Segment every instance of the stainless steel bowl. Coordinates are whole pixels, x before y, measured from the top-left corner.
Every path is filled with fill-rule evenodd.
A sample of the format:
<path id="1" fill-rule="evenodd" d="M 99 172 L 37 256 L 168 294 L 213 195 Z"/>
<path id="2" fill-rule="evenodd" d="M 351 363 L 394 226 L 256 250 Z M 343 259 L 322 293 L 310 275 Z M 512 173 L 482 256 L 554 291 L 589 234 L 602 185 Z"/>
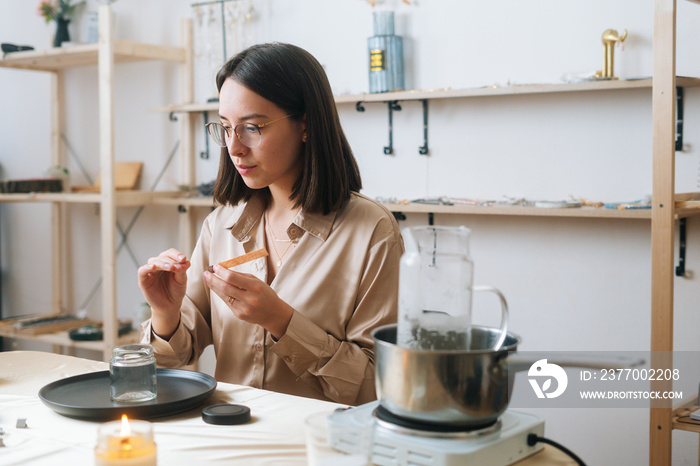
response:
<path id="1" fill-rule="evenodd" d="M 483 327 L 472 327 L 469 350 L 444 350 L 436 351 L 407 349 L 396 345 L 396 325 L 389 325 L 375 329 L 372 334 L 375 344 L 375 365 L 377 394 L 381 405 L 391 413 L 406 419 L 427 423 L 469 427 L 480 426 L 494 422 L 507 409 L 514 373 L 509 377 L 507 358 L 510 352 L 515 352 L 521 338 L 509 332 L 502 347 L 496 351 L 492 349 L 501 335 L 501 330 Z"/>

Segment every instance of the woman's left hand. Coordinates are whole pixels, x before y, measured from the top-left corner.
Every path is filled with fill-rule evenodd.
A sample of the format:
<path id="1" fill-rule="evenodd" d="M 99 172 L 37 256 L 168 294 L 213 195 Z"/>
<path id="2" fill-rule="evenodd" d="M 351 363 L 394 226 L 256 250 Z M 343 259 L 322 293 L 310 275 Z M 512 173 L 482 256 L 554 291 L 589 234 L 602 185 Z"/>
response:
<path id="1" fill-rule="evenodd" d="M 270 286 L 253 275 L 232 271 L 216 264 L 214 268 L 215 275 L 205 270 L 204 279 L 209 288 L 217 294 L 231 309 L 236 317 L 246 322 L 260 325 L 270 332 L 275 339 L 279 339 L 285 334 L 294 311 L 292 307 L 281 299 Z"/>

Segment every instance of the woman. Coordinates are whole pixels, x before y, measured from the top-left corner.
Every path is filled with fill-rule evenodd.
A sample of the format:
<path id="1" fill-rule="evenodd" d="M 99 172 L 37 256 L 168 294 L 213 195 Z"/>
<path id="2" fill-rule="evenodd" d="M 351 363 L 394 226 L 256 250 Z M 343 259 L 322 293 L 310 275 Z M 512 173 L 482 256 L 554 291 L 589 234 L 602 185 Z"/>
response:
<path id="1" fill-rule="evenodd" d="M 213 344 L 216 352 L 216 380 L 355 405 L 375 400 L 372 328 L 397 321 L 398 271 L 403 244 L 396 220 L 383 206 L 359 194 L 361 183 L 358 168 L 339 122 L 331 89 L 322 67 L 309 53 L 293 45 L 276 43 L 253 46 L 230 59 L 217 74 L 220 121 L 208 125 L 209 132 L 223 148 L 213 198 L 220 206 L 206 218 L 190 262 L 180 251 L 171 249 L 150 260 L 138 270 L 139 285 L 152 310 L 152 318 L 143 325 L 143 342 L 153 344 L 160 366 L 177 367 L 195 362 L 206 346 Z M 270 255 L 228 270 L 215 264 L 211 273 L 207 266 L 265 247 Z"/>

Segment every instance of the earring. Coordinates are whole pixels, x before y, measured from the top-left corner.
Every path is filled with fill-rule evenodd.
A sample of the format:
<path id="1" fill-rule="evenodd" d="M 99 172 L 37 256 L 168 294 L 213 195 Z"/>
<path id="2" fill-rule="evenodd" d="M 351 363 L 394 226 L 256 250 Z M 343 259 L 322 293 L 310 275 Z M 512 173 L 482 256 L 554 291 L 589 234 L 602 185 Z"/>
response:
<path id="1" fill-rule="evenodd" d="M 307 138 L 307 135 L 306 131 L 304 131 L 302 137 L 302 141 L 305 142 L 306 142 Z"/>

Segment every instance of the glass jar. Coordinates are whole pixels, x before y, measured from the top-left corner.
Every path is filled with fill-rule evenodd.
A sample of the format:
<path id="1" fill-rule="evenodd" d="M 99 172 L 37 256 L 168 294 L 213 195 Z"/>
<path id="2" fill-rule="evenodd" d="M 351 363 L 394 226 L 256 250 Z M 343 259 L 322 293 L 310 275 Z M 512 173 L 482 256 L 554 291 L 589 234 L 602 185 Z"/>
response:
<path id="1" fill-rule="evenodd" d="M 127 344 L 114 347 L 112 351 L 112 357 L 110 361 L 110 395 L 112 400 L 120 402 L 142 402 L 155 399 L 157 395 L 156 360 L 151 345 L 141 344 Z"/>

